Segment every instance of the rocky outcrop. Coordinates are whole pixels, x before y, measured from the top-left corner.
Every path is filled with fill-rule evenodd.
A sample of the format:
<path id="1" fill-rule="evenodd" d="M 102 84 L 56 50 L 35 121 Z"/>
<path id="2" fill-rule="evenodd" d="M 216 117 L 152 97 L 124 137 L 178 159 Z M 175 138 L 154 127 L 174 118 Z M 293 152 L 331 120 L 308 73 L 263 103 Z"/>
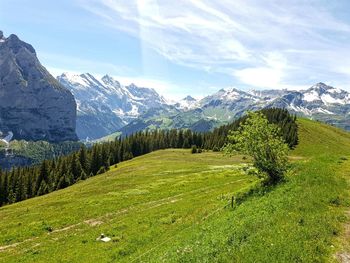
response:
<path id="1" fill-rule="evenodd" d="M 50 74 L 40 63 L 32 46 L 22 41 L 15 35 L 11 35 L 6 39 L 0 30 L 0 132 L 5 133 L 12 131 L 14 135 L 14 139 L 37 140 L 44 140 L 54 142 L 72 140 L 77 140 L 77 136 L 75 132 L 76 116 L 76 104 L 73 95 L 54 78 Z"/>

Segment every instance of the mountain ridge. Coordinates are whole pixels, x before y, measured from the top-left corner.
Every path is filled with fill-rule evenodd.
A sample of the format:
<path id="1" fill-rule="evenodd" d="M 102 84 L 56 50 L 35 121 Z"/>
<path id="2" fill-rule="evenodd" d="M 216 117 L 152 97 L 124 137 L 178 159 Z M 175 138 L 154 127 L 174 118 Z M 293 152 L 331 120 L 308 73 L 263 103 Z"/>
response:
<path id="1" fill-rule="evenodd" d="M 165 99 L 157 93 L 154 89 L 139 87 L 134 84 L 125 86 L 110 76 L 105 74 L 102 78 L 95 77 L 90 73 L 78 74 L 64 73 L 56 78 L 57 80 L 74 94 L 78 106 L 77 111 L 78 115 L 77 120 L 77 132 L 79 137 L 84 139 L 88 137 L 95 139 L 103 136 L 122 127 L 150 109 L 166 105 Z"/>
<path id="2" fill-rule="evenodd" d="M 90 73 L 76 75 L 62 74 L 57 79 L 75 95 L 78 107 L 78 114 L 77 129 L 79 134 L 79 123 L 85 118 L 93 120 L 102 127 L 107 127 L 104 131 L 98 134 L 101 137 L 117 131 L 129 134 L 144 129 L 190 128 L 199 131 L 204 131 L 232 121 L 249 111 L 275 107 L 284 108 L 297 115 L 319 120 L 350 130 L 350 93 L 346 91 L 319 82 L 307 89 L 301 90 L 258 90 L 244 91 L 234 87 L 223 88 L 212 94 L 198 100 L 189 95 L 178 101 L 170 102 L 151 88 L 138 87 L 134 84 L 123 85 L 111 75 L 105 75 L 100 78 L 95 78 Z M 86 134 L 91 130 L 102 129 L 97 127 L 91 128 L 87 120 L 83 129 Z M 97 104 L 102 104 L 106 107 L 103 112 Z M 89 83 L 85 78 L 94 79 L 93 83 Z M 99 120 L 100 112 L 106 120 Z M 78 137 L 85 138 L 83 135 Z"/>

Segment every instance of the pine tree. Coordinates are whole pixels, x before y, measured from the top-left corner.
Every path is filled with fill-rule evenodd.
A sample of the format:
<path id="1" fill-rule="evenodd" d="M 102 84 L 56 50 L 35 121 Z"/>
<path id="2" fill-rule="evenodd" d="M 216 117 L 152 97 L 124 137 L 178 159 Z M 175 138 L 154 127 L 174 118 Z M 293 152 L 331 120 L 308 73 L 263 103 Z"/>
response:
<path id="1" fill-rule="evenodd" d="M 79 159 L 81 166 L 85 173 L 88 173 L 90 168 L 90 166 L 87 154 L 87 150 L 85 145 L 84 145 L 80 148 L 79 153 Z"/>
<path id="2" fill-rule="evenodd" d="M 40 170 L 38 177 L 36 181 L 36 184 L 35 191 L 37 195 L 41 186 L 43 188 L 42 185 L 44 185 L 44 188 L 48 188 L 49 178 L 49 172 L 48 161 L 44 160 L 41 165 Z M 40 190 L 42 191 L 45 189 L 42 189 Z"/>
<path id="3" fill-rule="evenodd" d="M 81 177 L 83 172 L 83 169 L 81 164 L 79 160 L 77 155 L 75 154 L 73 154 L 73 157 L 71 163 L 71 171 L 73 178 L 73 182 L 74 182 L 78 181 Z"/>

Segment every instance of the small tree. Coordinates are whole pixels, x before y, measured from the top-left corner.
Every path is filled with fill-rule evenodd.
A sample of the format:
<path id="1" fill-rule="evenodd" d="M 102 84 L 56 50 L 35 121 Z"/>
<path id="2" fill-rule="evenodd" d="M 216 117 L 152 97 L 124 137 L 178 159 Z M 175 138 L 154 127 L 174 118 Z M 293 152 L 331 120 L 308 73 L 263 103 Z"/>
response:
<path id="1" fill-rule="evenodd" d="M 229 154 L 233 153 L 235 151 L 239 151 L 252 157 L 254 166 L 256 167 L 259 172 L 267 177 L 267 183 L 274 184 L 282 179 L 288 165 L 288 146 L 279 134 L 279 129 L 275 124 L 270 124 L 265 116 L 259 112 L 249 112 L 247 118 L 240 126 L 237 131 L 231 131 L 228 137 L 229 143 L 224 147 L 224 151 Z"/>

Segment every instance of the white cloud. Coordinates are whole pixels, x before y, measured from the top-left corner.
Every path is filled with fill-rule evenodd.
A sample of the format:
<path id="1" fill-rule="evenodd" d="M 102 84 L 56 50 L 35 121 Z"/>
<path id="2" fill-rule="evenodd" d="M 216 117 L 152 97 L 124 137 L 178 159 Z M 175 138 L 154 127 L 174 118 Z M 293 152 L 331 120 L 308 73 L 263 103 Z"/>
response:
<path id="1" fill-rule="evenodd" d="M 277 52 L 268 52 L 265 56 L 261 56 L 261 66 L 257 67 L 250 67 L 239 70 L 234 71 L 233 75 L 237 77 L 240 81 L 240 82 L 250 86 L 264 88 L 272 88 L 276 89 L 281 88 L 284 86 L 282 82 L 286 71 L 288 67 L 287 62 L 284 56 Z"/>
<path id="2" fill-rule="evenodd" d="M 349 57 L 350 43 L 344 40 L 350 38 L 350 25 L 336 17 L 330 10 L 332 6 L 326 6 L 326 2 L 296 0 L 290 1 L 230 0 L 210 1 L 188 0 L 166 1 L 148 0 L 126 1 L 102 0 L 80 0 L 81 6 L 100 18 L 104 25 L 129 34 L 140 39 L 142 45 L 153 49 L 160 54 L 173 62 L 206 71 L 219 72 L 225 72 L 232 75 L 241 83 L 258 87 L 275 87 L 296 86 L 309 81 L 326 81 L 332 78 L 344 78 L 344 83 L 350 79 L 350 73 L 345 75 L 344 71 L 330 68 L 331 64 L 337 63 L 337 68 L 341 69 L 349 66 L 345 59 L 335 59 Z M 332 71 L 336 71 L 336 75 L 331 75 Z"/>
<path id="3" fill-rule="evenodd" d="M 281 82 L 283 74 L 281 70 L 273 68 L 260 67 L 258 68 L 248 68 L 236 71 L 234 75 L 239 78 L 240 81 L 248 85 L 256 87 L 271 88 L 280 88 L 279 86 Z"/>

